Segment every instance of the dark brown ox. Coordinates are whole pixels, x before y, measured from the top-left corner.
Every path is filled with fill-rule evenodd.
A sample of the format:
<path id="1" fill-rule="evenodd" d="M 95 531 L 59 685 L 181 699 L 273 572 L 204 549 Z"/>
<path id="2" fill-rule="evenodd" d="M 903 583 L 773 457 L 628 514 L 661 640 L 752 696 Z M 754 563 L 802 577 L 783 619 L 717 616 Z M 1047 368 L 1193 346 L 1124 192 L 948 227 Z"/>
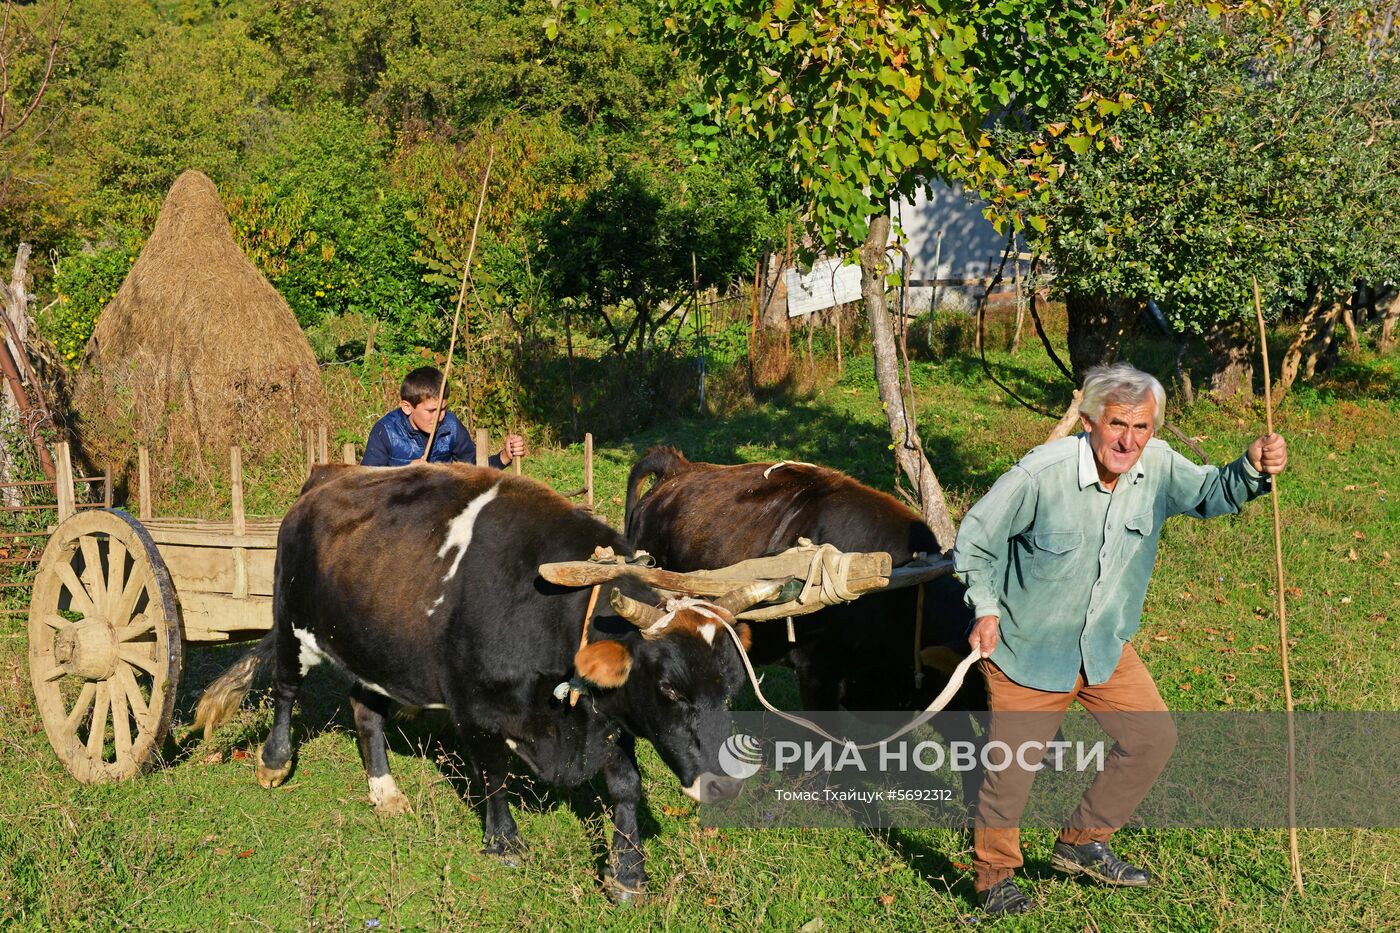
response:
<path id="1" fill-rule="evenodd" d="M 257 778 L 265 788 L 282 784 L 293 769 L 291 709 L 309 665 L 328 658 L 355 680 L 350 697 L 372 803 L 383 814 L 403 813 L 410 805 L 388 771 L 383 720 L 392 703 L 446 710 L 483 785 L 485 851 L 512 861 L 522 845 L 504 793 L 512 751 L 543 780 L 575 786 L 602 770 L 613 805 L 614 832 L 605 885 L 610 896 L 627 900 L 641 893 L 646 878 L 637 819 L 641 782 L 634 749 L 636 736 L 650 740 L 689 796 L 703 802 L 733 797 L 740 783 L 720 772 L 718 750 L 731 733 L 727 704 L 745 679 L 734 643 L 716 624 L 773 592 L 752 589 L 729 594 L 708 608 L 681 610 L 658 627 L 658 594 L 630 579 L 599 587 L 589 621 L 590 589 L 564 589 L 543 581 L 536 569 L 543 563 L 587 558 L 600 545 L 626 556 L 632 550 L 618 533 L 536 482 L 459 464 L 384 468 L 318 467 L 280 527 L 274 589 L 274 628 L 254 650 L 207 689 L 197 721 L 211 727 L 233 713 L 260 667 L 272 666 L 275 709 L 272 731 L 258 755 Z M 580 702 L 569 702 L 568 687 L 585 691 Z"/>
<path id="2" fill-rule="evenodd" d="M 624 528 L 633 546 L 650 552 L 664 569 L 683 572 L 716 568 L 785 550 L 804 538 L 845 551 L 889 553 L 895 568 L 913 561 L 919 554 L 940 554 L 940 542 L 917 514 L 888 494 L 870 488 L 838 471 L 814 465 L 760 463 L 729 465 L 690 462 L 674 447 L 654 447 L 630 470 Z M 925 584 L 919 645 L 915 645 L 918 592 L 916 587 L 876 593 L 793 620 L 793 642 L 783 621 L 755 623 L 751 658 L 759 664 L 781 663 L 795 669 L 803 705 L 809 710 L 914 710 L 924 708 L 947 683 L 947 674 L 968 651 L 966 636 L 972 621 L 961 584 L 950 576 Z M 975 673 L 949 704 L 948 710 L 985 710 L 985 685 Z M 944 713 L 935 722 L 949 739 L 971 740 L 971 718 Z M 981 774 L 969 773 L 964 782 L 965 802 L 971 804 Z M 654 484 L 643 495 L 642 486 L 654 477 Z"/>

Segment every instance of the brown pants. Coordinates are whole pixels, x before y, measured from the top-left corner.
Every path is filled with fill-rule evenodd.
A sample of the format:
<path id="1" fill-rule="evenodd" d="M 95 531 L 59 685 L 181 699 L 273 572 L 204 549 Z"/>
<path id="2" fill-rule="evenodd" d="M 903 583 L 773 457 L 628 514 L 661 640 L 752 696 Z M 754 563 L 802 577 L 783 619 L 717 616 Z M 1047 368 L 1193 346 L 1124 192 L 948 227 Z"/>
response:
<path id="1" fill-rule="evenodd" d="M 1089 686 L 1081 672 L 1072 690 L 1062 693 L 1038 690 L 1015 683 L 988 659 L 980 662 L 985 676 L 992 715 L 988 741 L 1004 741 L 1014 750 L 1029 742 L 1043 744 L 1052 740 L 1070 705 L 1077 699 L 1116 743 L 1106 757 L 1104 767 L 1085 794 L 1059 839 L 1071 845 L 1106 841 L 1128 818 L 1150 790 L 1176 746 L 1177 732 L 1151 676 L 1131 645 L 1125 645 L 1120 661 L 1107 682 Z M 1035 772 L 1015 763 L 999 772 L 988 769 L 980 792 L 974 836 L 975 889 L 985 891 L 1009 876 L 1022 864 L 1019 823 L 1027 803 Z M 1032 764 L 1028 756 L 1021 764 Z"/>

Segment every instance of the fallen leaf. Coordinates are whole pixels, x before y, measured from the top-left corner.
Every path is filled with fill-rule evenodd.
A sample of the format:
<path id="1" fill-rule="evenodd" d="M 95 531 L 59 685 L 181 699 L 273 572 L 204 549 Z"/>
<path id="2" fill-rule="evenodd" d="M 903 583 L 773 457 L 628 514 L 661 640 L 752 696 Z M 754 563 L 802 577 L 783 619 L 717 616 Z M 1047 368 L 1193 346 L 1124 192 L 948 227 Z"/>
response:
<path id="1" fill-rule="evenodd" d="M 1345 596 L 1340 601 L 1343 605 L 1350 604 L 1352 601 L 1351 597 Z"/>
<path id="2" fill-rule="evenodd" d="M 1224 681 L 1228 683 L 1234 683 L 1237 679 L 1237 675 L 1230 673 L 1225 673 L 1223 676 Z"/>
<path id="3" fill-rule="evenodd" d="M 249 756 L 247 751 L 242 749 L 238 749 L 233 751 L 231 756 L 233 760 L 246 760 Z"/>
<path id="4" fill-rule="evenodd" d="M 1165 642 L 1169 640 L 1169 636 L 1165 634 L 1161 634 L 1153 636 L 1153 640 L 1160 642 Z"/>
<path id="5" fill-rule="evenodd" d="M 972 865 L 955 861 L 949 863 L 955 868 L 964 871 L 970 871 L 974 869 Z"/>
<path id="6" fill-rule="evenodd" d="M 229 854 L 230 850 L 226 848 L 222 847 L 216 847 L 213 852 L 217 855 L 224 856 Z"/>
<path id="7" fill-rule="evenodd" d="M 1354 562 L 1358 560 L 1359 556 L 1354 548 L 1348 550 L 1346 561 L 1349 562 Z"/>
<path id="8" fill-rule="evenodd" d="M 1301 588 L 1297 587 L 1289 587 L 1285 589 L 1285 593 L 1287 596 L 1296 598 L 1301 596 L 1303 592 Z"/>
<path id="9" fill-rule="evenodd" d="M 237 857 L 241 859 L 247 858 L 251 856 L 254 852 L 254 850 L 250 848 L 239 852 Z"/>
<path id="10" fill-rule="evenodd" d="M 1184 683 L 1179 685 L 1179 689 L 1183 691 L 1189 691 L 1192 689 L 1190 683 Z"/>
<path id="11" fill-rule="evenodd" d="M 824 922 L 821 917 L 816 917 L 799 927 L 799 933 L 814 933 L 824 928 Z"/>
<path id="12" fill-rule="evenodd" d="M 1363 532 L 1359 531 L 1353 531 L 1353 538 L 1356 540 L 1365 540 L 1366 536 Z"/>
<path id="13" fill-rule="evenodd" d="M 895 898 L 893 895 L 882 895 L 877 899 L 881 905 L 887 908 L 893 905 Z"/>
<path id="14" fill-rule="evenodd" d="M 1358 486 L 1354 484 L 1351 484 L 1344 487 L 1344 491 L 1348 492 L 1357 491 Z"/>
<path id="15" fill-rule="evenodd" d="M 223 758 L 222 752 L 216 751 L 204 756 L 201 760 L 205 764 L 214 764 L 222 762 Z"/>

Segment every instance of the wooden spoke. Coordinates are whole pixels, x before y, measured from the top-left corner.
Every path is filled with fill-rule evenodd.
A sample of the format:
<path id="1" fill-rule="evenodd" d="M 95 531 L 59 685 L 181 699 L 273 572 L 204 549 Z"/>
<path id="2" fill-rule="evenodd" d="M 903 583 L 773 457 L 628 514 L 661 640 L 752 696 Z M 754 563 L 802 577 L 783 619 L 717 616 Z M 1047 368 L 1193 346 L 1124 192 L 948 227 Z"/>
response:
<path id="1" fill-rule="evenodd" d="M 39 621 L 56 631 L 60 631 L 71 623 L 62 617 L 55 614 L 44 614 L 39 616 Z"/>
<path id="2" fill-rule="evenodd" d="M 96 686 L 96 701 L 91 719 L 89 732 L 86 743 L 88 755 L 95 763 L 102 760 L 103 748 L 106 736 L 106 729 L 110 705 L 110 695 L 107 682 L 99 682 Z"/>
<path id="3" fill-rule="evenodd" d="M 106 604 L 101 607 L 115 625 L 125 621 L 114 615 L 125 592 L 127 548 L 125 544 L 115 537 L 108 536 L 108 571 L 105 589 Z"/>
<path id="4" fill-rule="evenodd" d="M 87 591 L 79 580 L 68 560 L 60 560 L 54 566 L 54 570 L 61 583 L 68 589 L 71 597 L 70 606 L 72 610 L 80 613 L 85 617 L 92 617 L 97 615 L 95 607 Z"/>
<path id="5" fill-rule="evenodd" d="M 84 560 L 84 567 L 81 578 L 93 606 L 100 612 L 104 607 L 106 600 L 105 576 L 103 571 L 97 537 L 90 534 L 82 536 L 79 540 L 79 548 Z"/>
<path id="6" fill-rule="evenodd" d="M 155 628 L 155 622 L 147 613 L 135 616 L 127 626 L 117 629 L 116 633 L 118 642 L 128 642 L 143 635 L 153 632 Z"/>
<path id="7" fill-rule="evenodd" d="M 116 624 L 126 623 L 130 617 L 148 580 L 143 572 L 143 568 L 138 565 L 132 567 L 130 576 L 125 579 L 124 584 L 120 597 L 113 602 L 110 619 Z"/>
<path id="8" fill-rule="evenodd" d="M 57 666 L 39 678 L 46 683 L 51 683 L 60 680 L 69 674 L 68 668 L 61 666 Z"/>
<path id="9" fill-rule="evenodd" d="M 130 666 L 123 662 L 119 662 L 114 677 L 118 682 L 127 699 L 127 703 L 137 719 L 138 724 L 148 716 L 148 706 Z"/>
<path id="10" fill-rule="evenodd" d="M 64 735 L 70 736 L 74 735 L 78 726 L 85 717 L 94 700 L 96 694 L 97 684 L 92 682 L 86 682 L 83 687 L 72 709 L 63 723 L 62 731 Z"/>
<path id="11" fill-rule="evenodd" d="M 126 694 L 121 685 L 109 679 L 106 685 L 110 696 L 116 761 L 120 764 L 130 757 L 132 745 L 129 712 L 126 701 Z"/>
<path id="12" fill-rule="evenodd" d="M 148 653 L 139 649 L 132 643 L 127 643 L 118 649 L 120 658 L 152 675 L 156 675 L 158 667 L 156 659 Z"/>

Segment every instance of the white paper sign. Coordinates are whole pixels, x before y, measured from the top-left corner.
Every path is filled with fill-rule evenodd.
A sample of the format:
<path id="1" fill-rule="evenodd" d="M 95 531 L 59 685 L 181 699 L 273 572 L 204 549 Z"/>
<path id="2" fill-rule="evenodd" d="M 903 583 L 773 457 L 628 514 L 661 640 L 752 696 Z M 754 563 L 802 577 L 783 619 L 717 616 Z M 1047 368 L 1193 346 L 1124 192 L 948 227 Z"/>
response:
<path id="1" fill-rule="evenodd" d="M 860 300 L 861 296 L 861 269 L 859 265 L 841 265 L 837 259 L 826 259 L 815 262 L 808 274 L 802 276 L 797 269 L 789 269 L 785 276 L 788 312 L 790 317 L 802 316 L 834 306 Z"/>

